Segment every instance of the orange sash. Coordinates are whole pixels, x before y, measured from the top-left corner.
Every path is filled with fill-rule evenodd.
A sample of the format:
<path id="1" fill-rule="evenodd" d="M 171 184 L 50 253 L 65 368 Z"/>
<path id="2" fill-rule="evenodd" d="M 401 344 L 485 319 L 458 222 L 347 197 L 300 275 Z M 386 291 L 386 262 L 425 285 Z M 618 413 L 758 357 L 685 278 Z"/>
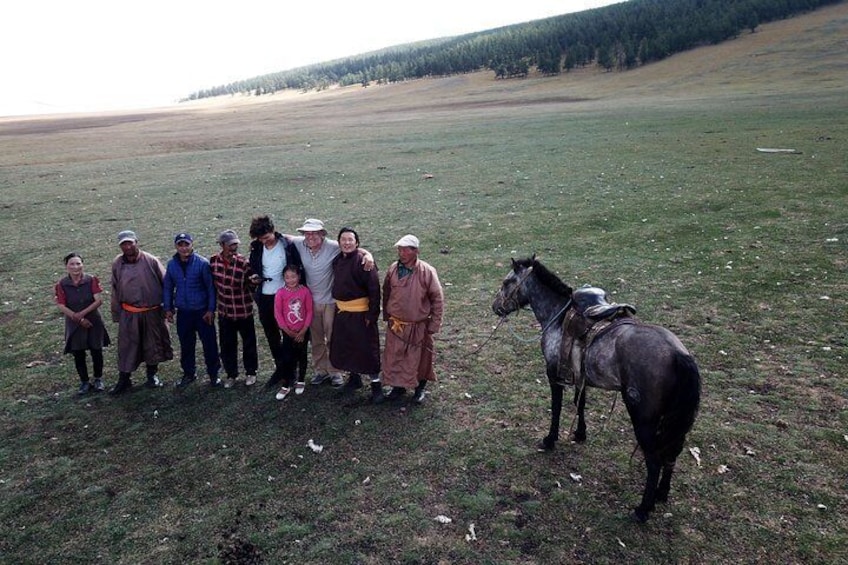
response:
<path id="1" fill-rule="evenodd" d="M 159 305 L 147 307 L 137 307 L 127 303 L 121 303 L 122 309 L 128 312 L 133 313 L 142 313 L 152 311 L 160 308 Z"/>

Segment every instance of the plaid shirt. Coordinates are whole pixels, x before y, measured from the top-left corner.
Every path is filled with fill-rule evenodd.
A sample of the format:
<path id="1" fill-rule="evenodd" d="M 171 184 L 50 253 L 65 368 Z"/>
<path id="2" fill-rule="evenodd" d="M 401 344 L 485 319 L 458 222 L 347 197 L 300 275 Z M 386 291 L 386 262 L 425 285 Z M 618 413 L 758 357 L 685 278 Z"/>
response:
<path id="1" fill-rule="evenodd" d="M 231 262 L 225 262 L 220 253 L 213 255 L 210 259 L 213 280 L 217 293 L 217 312 L 219 316 L 231 319 L 244 319 L 253 315 L 253 308 L 252 287 L 248 280 L 252 271 L 246 258 L 240 254 L 235 254 Z"/>

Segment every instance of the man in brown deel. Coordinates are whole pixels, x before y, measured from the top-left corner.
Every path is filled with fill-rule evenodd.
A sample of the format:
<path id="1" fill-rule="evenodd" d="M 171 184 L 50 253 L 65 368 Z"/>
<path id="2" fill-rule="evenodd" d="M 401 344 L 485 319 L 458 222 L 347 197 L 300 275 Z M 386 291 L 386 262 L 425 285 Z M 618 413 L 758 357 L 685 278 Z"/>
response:
<path id="1" fill-rule="evenodd" d="M 113 260 L 111 272 L 111 306 L 112 320 L 118 323 L 118 345 L 117 349 L 119 380 L 110 393 L 118 395 L 132 388 L 131 375 L 142 362 L 146 364 L 147 388 L 157 388 L 163 385 L 157 374 L 159 363 L 172 359 L 173 355 L 168 327 L 162 307 L 164 267 L 158 258 L 139 249 L 137 235 L 132 231 L 126 230 L 118 233 L 118 243 L 122 252 Z"/>
<path id="2" fill-rule="evenodd" d="M 434 345 L 433 335 L 439 332 L 442 322 L 444 303 L 443 293 L 436 270 L 430 265 L 418 258 L 419 241 L 416 236 L 409 234 L 402 237 L 396 244 L 399 259 L 389 267 L 384 281 L 382 296 L 383 318 L 388 322 L 382 363 L 383 383 L 392 387 L 391 391 L 387 396 L 388 400 L 398 399 L 406 393 L 406 389 L 414 389 L 413 401 L 418 404 L 424 402 L 426 382 L 437 380 L 433 369 Z"/>

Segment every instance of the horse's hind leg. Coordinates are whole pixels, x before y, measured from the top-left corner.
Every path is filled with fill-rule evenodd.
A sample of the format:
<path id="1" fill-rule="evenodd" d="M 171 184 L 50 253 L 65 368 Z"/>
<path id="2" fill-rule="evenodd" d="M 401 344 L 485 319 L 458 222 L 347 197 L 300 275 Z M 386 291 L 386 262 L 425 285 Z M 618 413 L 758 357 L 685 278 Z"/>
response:
<path id="1" fill-rule="evenodd" d="M 642 498 L 640 505 L 634 509 L 634 519 L 641 523 L 647 522 L 650 512 L 654 509 L 659 479 L 662 466 L 655 444 L 656 426 L 642 424 L 635 427 L 636 437 L 644 455 L 647 472 L 646 480 Z"/>
<path id="2" fill-rule="evenodd" d="M 551 417 L 549 433 L 541 442 L 541 447 L 546 450 L 553 450 L 559 437 L 559 429 L 562 406 L 563 394 L 563 386 L 556 383 L 553 379 L 549 379 L 551 394 Z"/>
<path id="3" fill-rule="evenodd" d="M 574 403 L 577 409 L 577 415 L 578 419 L 576 428 L 573 435 L 573 440 L 576 442 L 581 443 L 585 442 L 587 436 L 585 418 L 584 414 L 586 401 L 586 391 L 585 385 L 575 387 Z"/>
<path id="4" fill-rule="evenodd" d="M 659 502 L 667 502 L 669 493 L 671 479 L 675 466 L 675 461 L 662 465 L 662 471 L 658 486 L 656 491 L 655 500 Z"/>

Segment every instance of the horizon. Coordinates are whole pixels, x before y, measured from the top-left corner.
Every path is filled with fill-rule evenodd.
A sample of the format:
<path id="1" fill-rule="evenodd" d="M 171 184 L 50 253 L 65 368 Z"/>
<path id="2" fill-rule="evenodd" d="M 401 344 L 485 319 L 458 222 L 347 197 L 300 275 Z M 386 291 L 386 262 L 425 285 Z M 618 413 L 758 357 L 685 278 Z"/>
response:
<path id="1" fill-rule="evenodd" d="M 401 8 L 385 0 L 366 0 L 353 5 L 334 6 L 332 19 L 321 15 L 322 6 L 312 4 L 280 5 L 268 1 L 236 13 L 192 0 L 175 4 L 159 0 L 144 3 L 144 9 L 98 0 L 86 0 L 74 5 L 38 0 L 16 7 L 18 23 L 0 37 L 3 52 L 18 54 L 7 62 L 4 72 L 7 89 L 0 101 L 0 117 L 143 109 L 175 105 L 195 92 L 241 80 L 415 42 L 467 34 L 611 5 L 627 0 L 533 0 L 520 5 L 507 1 L 494 1 L 483 8 L 442 0 Z"/>

